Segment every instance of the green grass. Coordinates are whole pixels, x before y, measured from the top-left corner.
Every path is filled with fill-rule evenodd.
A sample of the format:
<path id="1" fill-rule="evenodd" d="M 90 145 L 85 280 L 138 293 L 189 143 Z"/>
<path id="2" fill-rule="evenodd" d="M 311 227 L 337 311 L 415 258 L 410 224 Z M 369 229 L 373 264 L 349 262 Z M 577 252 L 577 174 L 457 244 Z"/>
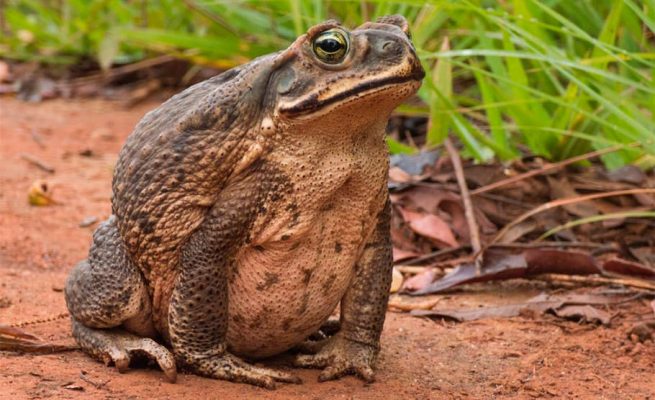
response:
<path id="1" fill-rule="evenodd" d="M 465 155 L 479 160 L 516 158 L 524 150 L 558 161 L 589 151 L 618 144 L 642 143 L 640 148 L 633 147 L 602 157 L 610 169 L 632 162 L 646 168 L 655 164 L 655 0 L 543 0 L 357 1 L 299 0 L 277 1 L 170 0 L 131 1 L 35 0 L 7 0 L 4 15 L 6 34 L 0 40 L 0 57 L 64 64 L 91 58 L 107 69 L 112 63 L 132 62 L 156 53 L 169 53 L 201 63 L 227 68 L 257 56 L 283 48 L 315 22 L 335 17 L 350 27 L 383 14 L 402 13 L 410 22 L 414 41 L 428 73 L 420 94 L 427 106 L 423 109 L 400 108 L 404 111 L 425 114 L 431 118 L 426 145 L 438 145 L 448 133 L 457 135 L 465 147 Z M 391 141 L 391 151 L 406 152 L 412 148 Z"/>

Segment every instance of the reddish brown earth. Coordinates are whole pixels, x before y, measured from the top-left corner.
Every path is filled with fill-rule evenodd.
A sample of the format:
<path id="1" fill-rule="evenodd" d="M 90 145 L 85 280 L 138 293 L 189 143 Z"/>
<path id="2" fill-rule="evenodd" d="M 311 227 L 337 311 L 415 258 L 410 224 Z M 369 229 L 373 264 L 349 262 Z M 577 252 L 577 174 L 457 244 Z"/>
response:
<path id="1" fill-rule="evenodd" d="M 335 382 L 317 383 L 318 370 L 295 370 L 304 381 L 303 385 L 281 385 L 274 391 L 182 374 L 176 384 L 165 383 L 161 372 L 152 368 L 133 369 L 122 375 L 76 351 L 41 356 L 0 352 L 0 399 L 69 398 L 144 399 L 150 398 L 231 399 L 261 398 L 348 399 L 580 398 L 599 399 L 655 399 L 655 347 L 652 342 L 634 343 L 627 338 L 627 331 L 640 320 L 653 317 L 645 299 L 612 308 L 617 314 L 610 327 L 597 327 L 540 316 L 485 320 L 458 324 L 418 319 L 405 314 L 389 313 L 384 333 L 376 383 L 367 386 L 351 376 Z M 99 100 L 69 101 L 57 100 L 39 104 L 27 104 L 8 98 L 0 98 L 0 325 L 51 318 L 66 311 L 62 291 L 66 275 L 73 264 L 85 256 L 94 226 L 82 228 L 78 225 L 87 217 L 94 216 L 101 220 L 109 216 L 111 171 L 121 144 L 139 118 L 157 104 L 148 102 L 127 110 L 119 104 Z M 552 292 L 560 289 L 541 283 L 518 281 L 504 284 L 477 286 L 442 296 L 439 305 L 449 308 L 508 303 L 522 301 L 544 290 Z M 68 322 L 66 318 L 27 326 L 23 328 L 49 341 L 72 344 Z M 52 188 L 56 205 L 45 207 L 30 206 L 27 201 L 28 189 L 36 179 L 45 179 Z M 52 175 L 23 160 L 21 153 L 31 155 L 57 170 Z M 289 368 L 289 355 L 264 362 L 280 368 Z"/>

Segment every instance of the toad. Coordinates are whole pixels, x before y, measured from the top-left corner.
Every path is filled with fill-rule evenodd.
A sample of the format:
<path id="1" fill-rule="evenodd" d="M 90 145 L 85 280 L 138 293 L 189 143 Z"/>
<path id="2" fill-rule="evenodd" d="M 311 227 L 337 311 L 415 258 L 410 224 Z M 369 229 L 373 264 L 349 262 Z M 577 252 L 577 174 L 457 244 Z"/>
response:
<path id="1" fill-rule="evenodd" d="M 282 52 L 264 56 L 184 90 L 147 115 L 137 125 L 122 149 L 113 176 L 112 215 L 96 229 L 87 259 L 75 266 L 67 280 L 65 291 L 74 337 L 85 353 L 125 371 L 136 353 L 155 359 L 169 381 L 175 381 L 178 366 L 200 375 L 272 388 L 278 382 L 299 382 L 292 373 L 255 366 L 246 361 L 271 356 L 305 343 L 313 353 L 296 356 L 294 365 L 322 369 L 319 381 L 355 374 L 366 381 L 373 381 L 391 279 L 390 206 L 387 187 L 388 159 L 385 130 L 391 110 L 417 91 L 424 74 L 409 37 L 408 24 L 402 16 L 386 16 L 350 31 L 331 20 L 313 27 Z M 337 332 L 319 342 L 305 342 L 308 337 L 319 330 L 340 303 L 340 326 Z"/>

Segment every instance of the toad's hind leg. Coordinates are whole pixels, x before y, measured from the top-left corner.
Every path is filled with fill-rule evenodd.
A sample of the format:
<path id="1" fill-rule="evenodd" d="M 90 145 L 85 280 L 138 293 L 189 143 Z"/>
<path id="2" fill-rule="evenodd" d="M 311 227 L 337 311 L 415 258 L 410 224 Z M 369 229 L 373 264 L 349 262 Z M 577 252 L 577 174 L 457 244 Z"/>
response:
<path id="1" fill-rule="evenodd" d="M 168 350 L 150 338 L 156 334 L 151 321 L 151 305 L 146 286 L 140 271 L 130 260 L 126 253 L 112 216 L 95 231 L 89 259 L 81 262 L 72 270 L 67 280 L 65 290 L 66 302 L 72 318 L 73 336 L 84 351 L 93 357 L 106 363 L 113 362 L 121 373 L 125 371 L 134 355 L 141 354 L 155 359 L 164 372 L 169 381 L 176 381 L 176 368 L 174 358 Z"/>

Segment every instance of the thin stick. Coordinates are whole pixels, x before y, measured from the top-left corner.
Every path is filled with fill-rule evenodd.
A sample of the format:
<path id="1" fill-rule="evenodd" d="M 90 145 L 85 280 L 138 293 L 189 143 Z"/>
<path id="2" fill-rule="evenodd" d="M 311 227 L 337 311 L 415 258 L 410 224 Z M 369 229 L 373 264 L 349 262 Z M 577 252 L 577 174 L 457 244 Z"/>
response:
<path id="1" fill-rule="evenodd" d="M 455 173 L 460 190 L 470 237 L 471 246 L 474 255 L 477 255 L 475 259 L 476 270 L 476 274 L 480 274 L 482 259 L 481 245 L 478 225 L 476 221 L 471 199 L 465 177 L 460 157 L 450 138 L 445 138 L 444 143 L 445 147 L 449 154 Z"/>
<path id="2" fill-rule="evenodd" d="M 59 320 L 66 318 L 70 315 L 67 311 L 59 314 L 44 318 L 37 319 L 25 321 L 10 324 L 8 325 L 12 327 L 21 328 L 30 325 L 42 324 Z"/>
<path id="3" fill-rule="evenodd" d="M 393 267 L 399 272 L 403 274 L 408 274 L 413 275 L 421 273 L 425 271 L 427 267 L 423 266 L 419 266 L 401 265 L 397 265 Z"/>
<path id="4" fill-rule="evenodd" d="M 176 59 L 175 57 L 168 55 L 164 55 L 158 57 L 146 59 L 135 63 L 123 65 L 109 70 L 107 71 L 73 79 L 65 83 L 65 85 L 72 86 L 80 85 L 98 80 L 103 80 L 149 68 L 155 66 L 170 62 Z"/>
<path id="5" fill-rule="evenodd" d="M 610 250 L 617 250 L 614 247 L 594 242 L 570 242 L 542 241 L 544 242 L 528 243 L 493 243 L 486 248 L 514 249 L 562 248 L 582 248 Z M 404 260 L 398 265 L 407 266 L 412 266 L 442 256 L 465 250 L 470 249 L 470 246 L 466 245 L 455 248 L 447 248 L 432 252 L 413 259 Z M 421 266 L 422 269 L 433 264 L 425 266 Z"/>
<path id="6" fill-rule="evenodd" d="M 637 279 L 623 278 L 612 278 L 586 275 L 584 276 L 559 274 L 541 274 L 534 277 L 536 279 L 540 279 L 548 281 L 554 281 L 585 284 L 586 285 L 590 283 L 603 284 L 611 284 L 627 286 L 642 289 L 655 290 L 655 283 Z"/>
<path id="7" fill-rule="evenodd" d="M 30 155 L 25 153 L 21 153 L 20 157 L 24 160 L 44 171 L 50 173 L 54 173 L 55 169 L 49 165 L 33 156 Z"/>
<path id="8" fill-rule="evenodd" d="M 542 242 L 522 243 L 497 243 L 487 247 L 492 248 L 526 249 L 545 248 L 581 248 L 617 250 L 617 249 L 611 246 L 593 242 L 579 242 L 575 241 L 571 242 L 559 242 L 553 241 L 551 242 L 546 241 Z"/>
<path id="9" fill-rule="evenodd" d="M 627 148 L 643 146 L 639 141 L 625 145 L 617 145 L 584 154 L 555 163 L 547 165 L 539 169 L 533 170 L 496 182 L 490 184 L 471 191 L 471 195 L 476 195 L 497 189 L 504 186 L 538 175 L 562 168 L 571 164 L 582 161 Z"/>
<path id="10" fill-rule="evenodd" d="M 485 249 L 498 242 L 511 228 L 524 221 L 532 216 L 547 210 L 558 207 L 585 201 L 601 198 L 625 195 L 655 193 L 655 188 L 640 188 L 638 189 L 631 189 L 591 194 L 589 195 L 560 199 L 548 202 L 541 205 L 521 215 L 513 221 L 505 225 L 491 241 L 485 247 Z"/>
<path id="11" fill-rule="evenodd" d="M 431 260 L 431 259 L 445 255 L 451 254 L 457 252 L 461 250 L 465 250 L 470 248 L 470 246 L 462 246 L 458 247 L 452 248 L 447 248 L 435 251 L 413 259 L 407 260 L 402 262 L 403 265 L 414 265 L 419 264 L 425 261 Z"/>

